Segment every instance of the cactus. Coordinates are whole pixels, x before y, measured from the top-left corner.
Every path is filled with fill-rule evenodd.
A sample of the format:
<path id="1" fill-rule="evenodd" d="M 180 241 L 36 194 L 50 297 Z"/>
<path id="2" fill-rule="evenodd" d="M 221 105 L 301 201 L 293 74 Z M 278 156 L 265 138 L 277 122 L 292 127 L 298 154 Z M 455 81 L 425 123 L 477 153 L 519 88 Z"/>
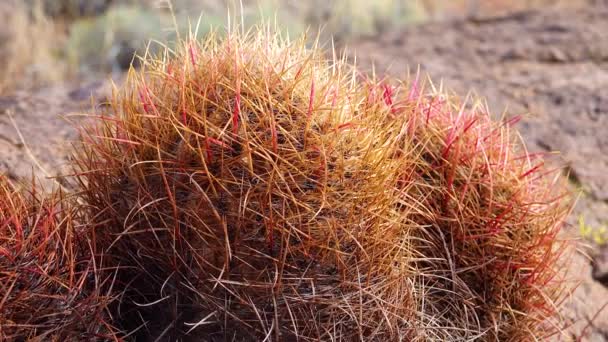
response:
<path id="1" fill-rule="evenodd" d="M 420 82 L 404 83 L 365 77 L 341 58 L 326 59 L 316 45 L 308 48 L 302 39 L 292 44 L 262 27 L 243 35 L 235 30 L 220 38 L 213 34 L 203 41 L 185 40 L 172 52 L 146 58 L 140 72 L 132 71 L 125 85 L 116 91 L 112 103 L 82 130 L 84 136 L 75 156 L 76 169 L 102 269 L 118 273 L 112 288 L 123 296 L 114 322 L 126 332 L 137 329 L 138 338 L 172 338 L 258 340 L 448 340 L 473 339 L 518 341 L 546 337 L 560 327 L 556 309 L 564 294 L 559 259 L 566 243 L 556 236 L 571 204 L 556 172 L 543 169 L 540 156 L 528 154 L 508 122 L 496 121 L 479 102 L 469 105 Z"/>
<path id="2" fill-rule="evenodd" d="M 558 169 L 547 170 L 541 154 L 529 154 L 512 126 L 520 117 L 495 121 L 480 100 L 469 105 L 444 92 L 424 91 L 415 84 L 401 101 L 410 105 L 396 110 L 395 116 L 404 117 L 408 126 L 407 140 L 416 144 L 420 161 L 413 166 L 405 184 L 416 183 L 405 195 L 404 200 L 413 199 L 420 202 L 427 213 L 412 219 L 426 228 L 412 232 L 412 240 L 416 241 L 414 249 L 423 257 L 414 263 L 418 273 L 416 288 L 424 289 L 425 305 L 422 321 L 432 340 L 478 340 L 521 341 L 547 338 L 563 328 L 558 309 L 566 290 L 563 268 L 572 250 L 569 238 L 558 236 L 561 227 L 572 206 L 572 198 Z"/>
<path id="3" fill-rule="evenodd" d="M 107 316 L 106 307 L 110 299 L 97 291 L 97 282 L 103 280 L 96 277 L 93 260 L 85 235 L 80 233 L 74 219 L 78 214 L 75 206 L 60 191 L 45 196 L 32 187 L 30 191 L 16 190 L 4 177 L 0 177 L 0 295 L 0 340 L 8 341 L 42 340 L 46 341 L 105 340 L 112 339 L 115 335 Z"/>
<path id="4" fill-rule="evenodd" d="M 402 305 L 413 292 L 408 286 L 408 268 L 390 269 L 394 257 L 405 258 L 409 250 L 393 251 L 394 243 L 379 241 L 387 231 L 406 236 L 397 222 L 401 217 L 387 205 L 394 195 L 389 186 L 396 181 L 401 160 L 388 158 L 397 127 L 389 129 L 380 124 L 381 112 L 356 112 L 352 106 L 365 96 L 346 64 L 325 62 L 317 49 L 306 49 L 303 42 L 291 44 L 258 31 L 247 37 L 231 36 L 222 41 L 188 42 L 178 55 L 166 60 L 150 59 L 141 74 L 132 74 L 128 84 L 113 104 L 113 112 L 100 116 L 101 126 L 90 128 L 77 158 L 85 199 L 92 211 L 100 251 L 105 251 L 109 269 L 132 265 L 123 271 L 116 284 L 135 296 L 122 303 L 125 316 L 157 320 L 155 324 L 130 320 L 127 330 L 143 323 L 159 331 L 174 324 L 173 334 L 177 336 L 204 319 L 195 333 L 210 340 L 232 331 L 239 336 L 263 337 L 268 334 L 315 339 L 384 336 L 391 325 L 408 325 L 399 320 L 411 314 L 410 306 Z M 385 295 L 376 290 L 362 294 L 362 277 L 393 282 L 396 287 Z M 347 309 L 360 307 L 363 299 L 366 303 L 365 316 L 355 320 Z M 395 294 L 400 302 L 391 309 L 384 306 Z M 158 308 L 170 306 L 163 317 Z M 366 249 L 375 249 L 373 255 L 366 255 Z M 368 285 L 381 288 L 381 283 Z"/>

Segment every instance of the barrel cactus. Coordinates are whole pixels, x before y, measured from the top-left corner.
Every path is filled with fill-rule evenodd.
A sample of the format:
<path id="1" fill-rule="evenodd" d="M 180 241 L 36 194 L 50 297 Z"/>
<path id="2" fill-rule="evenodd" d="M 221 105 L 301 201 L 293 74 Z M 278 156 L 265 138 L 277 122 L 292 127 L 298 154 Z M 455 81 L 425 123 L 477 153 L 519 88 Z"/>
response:
<path id="1" fill-rule="evenodd" d="M 85 236 L 77 226 L 78 208 L 62 192 L 42 193 L 34 187 L 23 186 L 19 191 L 7 179 L 0 175 L 0 340 L 7 341 L 104 341 L 114 339 L 116 335 L 106 309 L 112 298 L 99 292 L 97 286 L 107 280 L 96 277 L 96 267 Z"/>
<path id="2" fill-rule="evenodd" d="M 493 118 L 484 107 L 475 102 L 467 104 L 420 81 L 402 82 L 365 76 L 342 57 L 328 58 L 316 45 L 308 46 L 303 39 L 292 43 L 263 28 L 244 33 L 235 32 L 182 41 L 177 49 L 143 59 L 141 70 L 131 72 L 125 84 L 116 90 L 110 104 L 90 117 L 93 122 L 82 128 L 82 141 L 75 154 L 75 174 L 81 186 L 94 248 L 101 270 L 116 276 L 111 288 L 121 296 L 113 316 L 118 327 L 139 337 L 202 340 L 444 340 L 476 339 L 520 341 L 550 335 L 557 325 L 556 305 L 563 296 L 559 264 L 562 242 L 557 234 L 571 204 L 557 174 L 542 169 L 539 156 L 528 154 L 510 123 Z"/>

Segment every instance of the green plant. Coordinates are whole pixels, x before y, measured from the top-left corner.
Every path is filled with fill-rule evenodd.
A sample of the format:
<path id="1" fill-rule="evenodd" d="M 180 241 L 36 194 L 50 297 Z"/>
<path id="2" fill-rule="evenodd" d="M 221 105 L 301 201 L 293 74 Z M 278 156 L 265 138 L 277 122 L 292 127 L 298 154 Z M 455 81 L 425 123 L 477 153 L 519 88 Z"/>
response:
<path id="1" fill-rule="evenodd" d="M 473 339 L 518 341 L 546 337 L 561 325 L 556 309 L 564 294 L 559 258 L 567 250 L 556 235 L 571 205 L 560 179 L 544 169 L 538 156 L 528 154 L 508 122 L 494 120 L 483 106 L 466 104 L 443 92 L 428 90 L 419 82 L 404 84 L 395 81 L 369 79 L 339 57 L 327 60 L 315 45 L 308 49 L 303 39 L 292 44 L 263 27 L 244 34 L 235 29 L 221 38 L 213 33 L 203 40 L 181 40 L 175 50 L 145 59 L 141 72 L 132 71 L 125 85 L 115 93 L 112 104 L 93 118 L 95 122 L 83 128 L 83 140 L 74 161 L 102 269 L 117 273 L 114 289 L 121 294 L 121 303 L 114 315 L 123 331 L 136 330 L 140 338 L 256 339 L 345 340 L 448 340 Z"/>
<path id="2" fill-rule="evenodd" d="M 321 28 L 335 39 L 342 40 L 347 40 L 366 35 L 380 34 L 386 31 L 423 20 L 426 15 L 422 7 L 418 1 L 394 1 L 388 0 L 372 1 L 350 0 L 332 2 L 317 0 L 308 2 L 303 12 L 306 13 L 305 23 L 316 29 Z"/>
<path id="3" fill-rule="evenodd" d="M 604 224 L 598 227 L 592 226 L 586 223 L 584 216 L 582 214 L 578 216 L 578 220 L 579 232 L 581 236 L 585 239 L 593 241 L 596 245 L 605 245 L 608 241 L 608 225 Z"/>
<path id="4" fill-rule="evenodd" d="M 114 0 L 26 0 L 26 2 L 34 6 L 41 4 L 45 14 L 50 17 L 57 18 L 61 17 L 62 18 L 72 19 L 85 16 L 90 16 L 99 15 L 109 7 Z"/>
<path id="5" fill-rule="evenodd" d="M 155 40 L 166 41 L 168 36 L 162 31 L 171 26 L 171 20 L 169 16 L 146 8 L 134 6 L 117 6 L 111 8 L 101 16 L 76 20 L 70 24 L 70 33 L 66 48 L 68 61 L 73 65 L 78 66 L 83 71 L 109 71 L 115 69 L 127 69 L 134 58 L 137 63 L 136 54 L 144 55 L 148 40 Z"/>

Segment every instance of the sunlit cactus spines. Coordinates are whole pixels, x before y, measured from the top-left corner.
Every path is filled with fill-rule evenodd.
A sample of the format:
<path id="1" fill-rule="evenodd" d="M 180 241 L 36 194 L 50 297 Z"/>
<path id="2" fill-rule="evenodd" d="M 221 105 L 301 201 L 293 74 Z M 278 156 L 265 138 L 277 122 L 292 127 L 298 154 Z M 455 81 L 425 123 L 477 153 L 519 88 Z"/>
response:
<path id="1" fill-rule="evenodd" d="M 558 260 L 566 245 L 556 236 L 571 204 L 558 173 L 545 169 L 539 156 L 528 153 L 509 120 L 495 119 L 477 99 L 467 103 L 416 78 L 403 82 L 366 76 L 339 54 L 325 51 L 303 39 L 290 42 L 263 26 L 245 33 L 235 30 L 201 39 L 183 39 L 176 49 L 143 57 L 140 71 L 131 71 L 125 84 L 116 89 L 109 105 L 90 116 L 92 122 L 82 128 L 82 140 L 75 152 L 75 175 L 80 182 L 94 249 L 102 273 L 116 275 L 111 287 L 121 298 L 113 315 L 117 327 L 140 338 L 149 339 L 319 341 L 529 340 L 555 334 L 560 325 L 557 308 L 565 293 Z"/>

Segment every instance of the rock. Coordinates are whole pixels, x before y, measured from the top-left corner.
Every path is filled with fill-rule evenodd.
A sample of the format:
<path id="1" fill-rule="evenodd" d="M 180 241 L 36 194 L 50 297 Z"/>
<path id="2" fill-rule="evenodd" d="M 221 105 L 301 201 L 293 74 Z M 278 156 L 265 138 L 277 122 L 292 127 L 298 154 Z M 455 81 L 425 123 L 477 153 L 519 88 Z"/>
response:
<path id="1" fill-rule="evenodd" d="M 594 257 L 593 262 L 593 278 L 597 281 L 607 286 L 608 286 L 608 246 L 603 246 L 598 252 L 596 256 Z"/>
<path id="2" fill-rule="evenodd" d="M 115 48 L 115 53 L 114 60 L 112 64 L 116 68 L 120 71 L 126 71 L 132 66 L 137 68 L 140 64 L 140 59 L 137 58 L 138 49 L 135 47 L 136 43 L 134 42 L 121 41 Z"/>
<path id="3" fill-rule="evenodd" d="M 550 48 L 548 52 L 545 60 L 549 62 L 558 63 L 563 63 L 568 61 L 568 57 L 564 51 L 558 48 L 553 47 L 551 48 Z"/>
<path id="4" fill-rule="evenodd" d="M 562 309 L 563 314 L 567 324 L 570 324 L 561 336 L 556 336 L 555 341 L 607 341 L 608 333 L 608 290 L 593 279 L 588 271 L 589 267 L 589 261 L 581 254 L 577 253 L 574 257 L 570 266 L 571 271 L 569 281 L 577 287 L 568 298 Z"/>

